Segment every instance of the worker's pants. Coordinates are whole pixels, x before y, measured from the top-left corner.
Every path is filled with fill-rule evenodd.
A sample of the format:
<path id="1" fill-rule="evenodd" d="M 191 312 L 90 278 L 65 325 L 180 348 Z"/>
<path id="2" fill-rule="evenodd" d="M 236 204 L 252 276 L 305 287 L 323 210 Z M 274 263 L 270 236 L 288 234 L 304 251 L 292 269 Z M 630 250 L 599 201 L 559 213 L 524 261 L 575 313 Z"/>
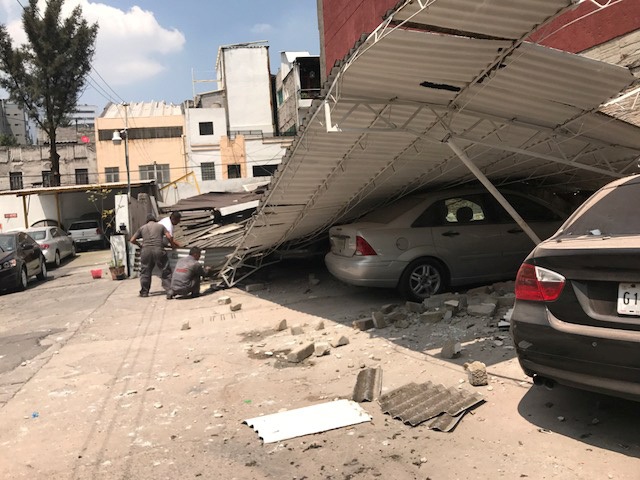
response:
<path id="1" fill-rule="evenodd" d="M 148 294 L 150 289 L 152 273 L 155 265 L 161 270 L 162 287 L 167 293 L 170 289 L 171 281 L 171 270 L 167 253 L 162 247 L 143 247 L 141 251 L 140 264 L 140 287 L 141 285 L 140 295 Z"/>

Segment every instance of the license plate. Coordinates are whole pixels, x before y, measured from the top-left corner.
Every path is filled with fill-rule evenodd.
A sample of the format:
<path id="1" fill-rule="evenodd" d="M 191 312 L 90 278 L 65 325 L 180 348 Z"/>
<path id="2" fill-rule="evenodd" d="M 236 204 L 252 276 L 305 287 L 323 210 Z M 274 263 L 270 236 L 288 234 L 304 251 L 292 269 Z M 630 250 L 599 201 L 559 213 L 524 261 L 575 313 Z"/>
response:
<path id="1" fill-rule="evenodd" d="M 331 239 L 333 243 L 334 247 L 337 252 L 341 252 L 344 250 L 346 242 L 347 237 L 339 236 L 332 236 Z"/>
<path id="2" fill-rule="evenodd" d="M 640 315 L 640 284 L 630 283 L 620 283 L 619 287 L 617 305 L 617 312 L 622 315 Z"/>

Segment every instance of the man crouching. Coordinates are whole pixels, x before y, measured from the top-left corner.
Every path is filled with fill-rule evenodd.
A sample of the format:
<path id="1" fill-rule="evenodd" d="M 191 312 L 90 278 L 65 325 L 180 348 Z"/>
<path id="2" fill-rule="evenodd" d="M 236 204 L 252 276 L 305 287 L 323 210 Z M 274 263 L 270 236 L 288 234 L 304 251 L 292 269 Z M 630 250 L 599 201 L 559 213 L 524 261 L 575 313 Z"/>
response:
<path id="1" fill-rule="evenodd" d="M 190 296 L 191 299 L 200 296 L 200 283 L 201 277 L 206 275 L 207 271 L 199 262 L 201 255 L 201 249 L 195 246 L 190 248 L 189 255 L 178 260 L 173 273 L 171 283 L 171 287 L 167 294 L 167 299 L 171 299 L 177 296 Z"/>

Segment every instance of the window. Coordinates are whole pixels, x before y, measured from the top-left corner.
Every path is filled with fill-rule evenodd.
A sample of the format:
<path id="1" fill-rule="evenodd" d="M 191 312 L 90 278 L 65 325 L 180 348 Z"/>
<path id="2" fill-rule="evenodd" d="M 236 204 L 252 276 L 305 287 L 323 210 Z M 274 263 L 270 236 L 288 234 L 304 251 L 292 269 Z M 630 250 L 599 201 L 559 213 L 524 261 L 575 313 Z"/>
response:
<path id="1" fill-rule="evenodd" d="M 89 178 L 88 169 L 75 169 L 75 182 L 77 185 L 82 184 L 88 184 L 89 182 Z"/>
<path id="2" fill-rule="evenodd" d="M 52 172 L 50 171 L 42 171 L 42 186 L 45 187 L 50 187 L 52 183 Z"/>
<path id="3" fill-rule="evenodd" d="M 471 196 L 467 198 L 451 198 L 444 201 L 446 208 L 446 223 L 468 223 L 481 221 L 485 220 L 485 215 L 479 199 L 474 198 Z"/>
<path id="4" fill-rule="evenodd" d="M 238 164 L 231 164 L 227 166 L 227 175 L 228 179 L 241 178 L 241 166 Z"/>
<path id="5" fill-rule="evenodd" d="M 114 182 L 118 182 L 120 181 L 119 172 L 119 167 L 105 167 L 105 179 L 107 183 Z"/>
<path id="6" fill-rule="evenodd" d="M 213 135 L 214 131 L 213 126 L 213 122 L 200 122 L 199 125 L 199 131 L 200 135 Z"/>
<path id="7" fill-rule="evenodd" d="M 253 166 L 253 177 L 271 176 L 274 174 L 278 167 L 278 165 L 261 165 L 259 166 Z"/>
<path id="8" fill-rule="evenodd" d="M 159 184 L 165 184 L 170 182 L 170 168 L 169 164 L 154 164 L 150 165 L 140 165 L 140 180 L 155 180 Z"/>
<path id="9" fill-rule="evenodd" d="M 213 162 L 202 162 L 201 165 L 201 172 L 202 180 L 214 180 L 216 179 L 215 174 L 215 163 Z"/>
<path id="10" fill-rule="evenodd" d="M 22 172 L 10 172 L 10 189 L 13 190 L 18 190 L 23 188 L 23 179 Z"/>
<path id="11" fill-rule="evenodd" d="M 278 106 L 282 105 L 284 101 L 284 97 L 282 88 L 281 88 L 277 90 L 277 102 Z"/>

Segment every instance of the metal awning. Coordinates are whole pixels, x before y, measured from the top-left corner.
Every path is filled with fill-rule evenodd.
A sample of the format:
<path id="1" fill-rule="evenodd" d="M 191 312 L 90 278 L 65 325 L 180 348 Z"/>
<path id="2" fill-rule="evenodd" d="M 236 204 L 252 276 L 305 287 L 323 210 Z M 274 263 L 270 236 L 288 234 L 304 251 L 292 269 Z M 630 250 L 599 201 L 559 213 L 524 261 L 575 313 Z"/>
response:
<path id="1" fill-rule="evenodd" d="M 354 48 L 339 68 L 333 70 L 323 101 L 315 101 L 294 144 L 290 147 L 238 249 L 221 274 L 229 286 L 240 280 L 237 271 L 240 266 L 258 267 L 265 254 L 287 242 L 312 238 L 336 223 L 348 222 L 373 208 L 416 190 L 453 186 L 477 179 L 500 184 L 533 179 L 548 186 L 595 189 L 614 178 L 636 172 L 640 148 L 640 129 L 599 112 L 600 105 L 635 82 L 630 70 L 523 41 L 533 30 L 573 4 L 570 0 L 484 0 L 416 0 L 401 2 L 378 29 Z"/>

